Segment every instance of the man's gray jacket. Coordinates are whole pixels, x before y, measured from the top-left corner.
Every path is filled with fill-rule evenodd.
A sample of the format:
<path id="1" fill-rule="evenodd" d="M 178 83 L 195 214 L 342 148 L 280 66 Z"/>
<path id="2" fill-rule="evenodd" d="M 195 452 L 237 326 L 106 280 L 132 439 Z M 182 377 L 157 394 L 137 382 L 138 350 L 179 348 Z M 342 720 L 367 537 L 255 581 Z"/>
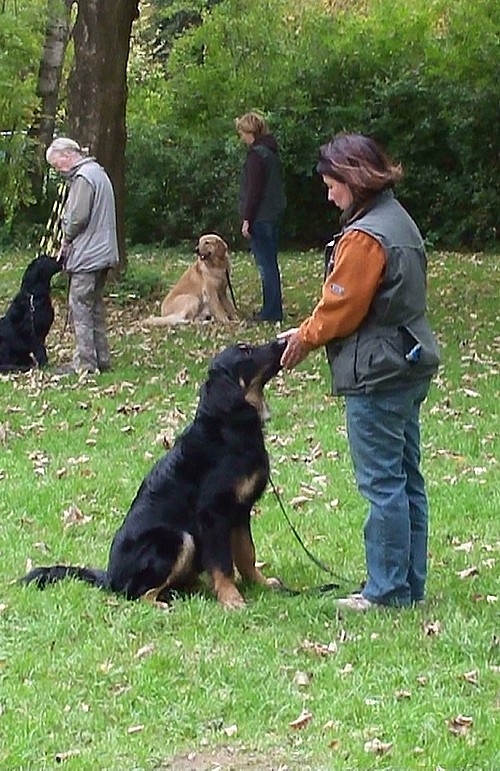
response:
<path id="1" fill-rule="evenodd" d="M 112 267 L 117 264 L 119 259 L 117 242 L 115 200 L 112 184 L 107 174 L 94 158 L 81 159 L 68 173 L 64 174 L 69 186 L 69 193 L 62 217 L 64 240 L 70 246 L 66 249 L 65 270 L 69 272 L 90 272 Z"/>

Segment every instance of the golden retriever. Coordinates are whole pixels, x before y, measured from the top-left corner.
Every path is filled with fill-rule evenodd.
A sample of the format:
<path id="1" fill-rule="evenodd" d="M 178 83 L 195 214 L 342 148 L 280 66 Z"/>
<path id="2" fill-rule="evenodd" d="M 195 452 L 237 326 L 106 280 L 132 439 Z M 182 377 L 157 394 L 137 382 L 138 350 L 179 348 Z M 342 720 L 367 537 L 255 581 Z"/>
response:
<path id="1" fill-rule="evenodd" d="M 227 294 L 231 267 L 228 246 L 222 238 L 215 234 L 206 234 L 201 236 L 196 247 L 197 261 L 188 268 L 164 299 L 161 305 L 161 317 L 148 317 L 143 323 L 147 326 L 166 326 L 196 321 L 214 320 L 220 322 L 225 322 L 238 319 L 237 312 Z"/>

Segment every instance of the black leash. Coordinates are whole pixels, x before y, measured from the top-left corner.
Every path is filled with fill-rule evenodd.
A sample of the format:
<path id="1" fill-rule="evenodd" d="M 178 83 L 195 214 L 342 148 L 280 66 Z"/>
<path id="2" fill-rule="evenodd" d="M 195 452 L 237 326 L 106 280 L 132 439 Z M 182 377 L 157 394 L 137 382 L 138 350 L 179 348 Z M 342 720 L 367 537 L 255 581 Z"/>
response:
<path id="1" fill-rule="evenodd" d="M 232 300 L 235 310 L 239 310 L 238 309 L 236 302 L 230 277 L 230 274 L 228 269 L 226 269 L 226 276 L 231 296 Z"/>
<path id="2" fill-rule="evenodd" d="M 287 523 L 296 539 L 310 560 L 319 567 L 322 571 L 327 573 L 335 579 L 336 581 L 300 590 L 295 590 L 285 586 L 282 587 L 282 592 L 295 596 L 306 594 L 322 594 L 340 588 L 341 584 L 352 585 L 356 583 L 350 579 L 342 576 L 338 574 L 311 552 L 304 542 L 300 535 L 287 514 L 280 495 L 271 477 L 269 477 L 269 483 L 276 498 Z"/>

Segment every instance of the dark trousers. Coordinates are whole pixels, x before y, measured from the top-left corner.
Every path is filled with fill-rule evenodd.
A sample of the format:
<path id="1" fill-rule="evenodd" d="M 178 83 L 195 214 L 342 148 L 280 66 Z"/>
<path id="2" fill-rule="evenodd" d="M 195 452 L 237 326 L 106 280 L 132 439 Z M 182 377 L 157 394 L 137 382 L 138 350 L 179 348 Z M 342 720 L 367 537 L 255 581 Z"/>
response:
<path id="1" fill-rule="evenodd" d="M 261 278 L 263 299 L 262 307 L 258 314 L 260 320 L 281 321 L 283 317 L 281 280 L 278 262 L 278 251 L 279 221 L 257 221 L 252 223 L 251 230 L 251 249 Z"/>

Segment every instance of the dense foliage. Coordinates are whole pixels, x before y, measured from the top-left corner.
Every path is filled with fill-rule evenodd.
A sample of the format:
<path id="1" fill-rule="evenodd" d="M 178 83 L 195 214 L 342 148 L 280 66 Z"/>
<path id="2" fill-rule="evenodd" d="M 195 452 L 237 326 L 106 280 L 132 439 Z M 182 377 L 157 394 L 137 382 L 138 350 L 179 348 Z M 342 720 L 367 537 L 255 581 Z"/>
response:
<path id="1" fill-rule="evenodd" d="M 6 1 L 0 4 L 0 225 L 3 220 L 10 222 L 17 208 L 31 200 L 30 173 L 33 157 L 27 132 L 32 123 L 38 100 L 36 94 L 36 83 L 43 39 L 45 0 L 22 0 L 14 2 Z"/>
<path id="2" fill-rule="evenodd" d="M 282 146 L 289 200 L 285 231 L 287 238 L 307 244 L 331 232 L 336 214 L 324 204 L 324 194 L 314 171 L 318 145 L 340 130 L 362 131 L 377 136 L 404 165 L 407 173 L 399 194 L 430 239 L 449 245 L 484 245 L 494 240 L 500 194 L 498 179 L 499 118 L 497 81 L 499 6 L 494 0 L 481 0 L 473 5 L 463 0 L 414 0 L 410 6 L 403 0 L 374 0 L 364 3 L 324 3 L 312 0 L 291 4 L 285 0 L 226 0 L 202 14 L 203 23 L 171 41 L 171 52 L 166 64 L 147 52 L 139 34 L 133 63 L 129 111 L 129 233 L 132 240 L 178 240 L 204 229 L 216 229 L 234 237 L 238 226 L 236 207 L 239 168 L 245 151 L 234 134 L 233 117 L 249 109 L 263 109 Z"/>
<path id="3" fill-rule="evenodd" d="M 127 177 L 128 198 L 127 229 L 130 242 L 178 242 L 204 230 L 217 230 L 238 244 L 237 196 L 239 172 L 246 151 L 234 132 L 234 117 L 250 109 L 262 109 L 282 147 L 289 202 L 284 229 L 286 240 L 304 245 L 320 243 L 336 226 L 336 211 L 325 202 L 325 194 L 315 170 L 318 146 L 340 130 L 361 131 L 375 135 L 404 166 L 407 173 L 398 193 L 432 243 L 483 248 L 495 241 L 500 203 L 499 166 L 499 85 L 498 78 L 500 7 L 496 0 L 412 0 L 295 0 L 141 0 L 141 18 L 135 23 L 129 78 Z M 36 93 L 36 77 L 42 49 L 48 0 L 8 0 L 0 5 L 0 236 L 31 199 L 32 158 L 28 131 L 39 103 Z"/>

